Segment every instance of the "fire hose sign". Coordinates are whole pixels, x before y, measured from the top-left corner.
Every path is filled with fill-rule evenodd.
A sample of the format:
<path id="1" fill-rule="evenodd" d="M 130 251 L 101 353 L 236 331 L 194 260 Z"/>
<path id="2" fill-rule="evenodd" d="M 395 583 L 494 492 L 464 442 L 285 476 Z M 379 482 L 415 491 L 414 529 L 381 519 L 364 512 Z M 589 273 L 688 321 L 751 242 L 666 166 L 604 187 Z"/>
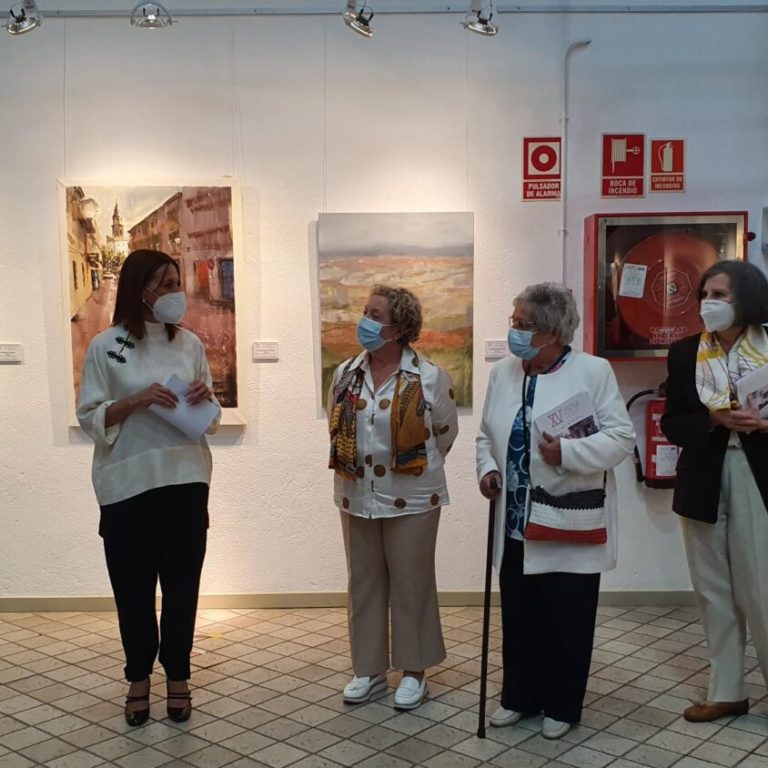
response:
<path id="1" fill-rule="evenodd" d="M 650 148 L 651 158 L 650 193 L 676 193 L 685 191 L 684 169 L 685 157 L 685 141 L 681 139 L 652 139 Z"/>
<path id="2" fill-rule="evenodd" d="M 602 134 L 602 187 L 601 194 L 603 198 L 630 197 L 644 197 L 645 138 L 644 134 Z"/>

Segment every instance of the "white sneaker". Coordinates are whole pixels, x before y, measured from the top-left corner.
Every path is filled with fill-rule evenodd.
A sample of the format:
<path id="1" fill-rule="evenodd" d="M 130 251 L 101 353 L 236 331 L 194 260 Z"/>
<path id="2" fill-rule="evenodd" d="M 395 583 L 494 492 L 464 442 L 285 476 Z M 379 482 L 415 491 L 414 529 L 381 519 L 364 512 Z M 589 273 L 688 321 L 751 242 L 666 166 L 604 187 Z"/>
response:
<path id="1" fill-rule="evenodd" d="M 545 716 L 543 719 L 542 732 L 542 736 L 547 739 L 553 740 L 558 739 L 565 735 L 571 728 L 571 724 L 566 722 L 559 721 Z"/>
<path id="2" fill-rule="evenodd" d="M 425 674 L 420 681 L 414 677 L 408 676 L 403 677 L 396 691 L 394 705 L 397 710 L 411 710 L 416 708 L 422 704 L 427 692 L 427 682 Z"/>
<path id="3" fill-rule="evenodd" d="M 491 726 L 499 728 L 516 724 L 523 717 L 522 713 L 512 710 L 506 709 L 500 706 L 496 710 L 490 717 L 489 722 Z"/>
<path id="4" fill-rule="evenodd" d="M 346 703 L 360 703 L 367 702 L 374 693 L 387 687 L 387 680 L 386 675 L 382 674 L 372 677 L 368 676 L 362 677 L 355 676 L 351 682 L 346 685 L 343 691 L 343 698 Z"/>

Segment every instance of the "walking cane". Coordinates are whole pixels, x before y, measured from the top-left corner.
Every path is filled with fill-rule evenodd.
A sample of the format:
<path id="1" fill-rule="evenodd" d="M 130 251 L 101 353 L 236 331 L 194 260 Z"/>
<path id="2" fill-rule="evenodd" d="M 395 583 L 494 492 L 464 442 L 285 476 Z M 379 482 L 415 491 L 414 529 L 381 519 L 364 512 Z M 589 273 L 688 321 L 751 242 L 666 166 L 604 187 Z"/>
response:
<path id="1" fill-rule="evenodd" d="M 489 518 L 485 580 L 483 627 L 481 661 L 480 696 L 477 737 L 482 739 L 486 738 L 485 725 L 485 720 L 487 689 L 489 634 L 491 583 L 496 499 L 490 500 L 489 511 Z M 494 482 L 491 489 L 495 491 L 497 487 Z"/>

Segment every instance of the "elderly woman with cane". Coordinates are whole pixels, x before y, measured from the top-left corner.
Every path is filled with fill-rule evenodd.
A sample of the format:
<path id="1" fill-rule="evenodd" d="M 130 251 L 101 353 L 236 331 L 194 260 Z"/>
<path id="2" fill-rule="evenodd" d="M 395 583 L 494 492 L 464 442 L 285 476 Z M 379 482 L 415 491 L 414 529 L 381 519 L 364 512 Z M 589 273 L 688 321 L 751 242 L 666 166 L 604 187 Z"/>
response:
<path id="1" fill-rule="evenodd" d="M 515 300 L 507 339 L 513 356 L 497 362 L 491 371 L 477 443 L 477 475 L 482 495 L 498 500 L 492 560 L 499 574 L 502 605 L 503 655 L 503 683 L 500 706 L 489 720 L 492 727 L 504 727 L 544 712 L 542 735 L 549 739 L 561 738 L 580 718 L 590 666 L 601 572 L 615 568 L 617 553 L 617 511 L 616 484 L 612 469 L 632 452 L 635 434 L 609 362 L 572 349 L 570 345 L 580 318 L 570 289 L 554 282 L 528 286 Z M 540 418 L 577 394 L 593 406 L 593 429 L 576 431 L 569 440 L 540 428 Z M 586 519 L 589 530 L 574 530 L 573 520 Z M 542 518 L 534 521 L 533 511 Z"/>

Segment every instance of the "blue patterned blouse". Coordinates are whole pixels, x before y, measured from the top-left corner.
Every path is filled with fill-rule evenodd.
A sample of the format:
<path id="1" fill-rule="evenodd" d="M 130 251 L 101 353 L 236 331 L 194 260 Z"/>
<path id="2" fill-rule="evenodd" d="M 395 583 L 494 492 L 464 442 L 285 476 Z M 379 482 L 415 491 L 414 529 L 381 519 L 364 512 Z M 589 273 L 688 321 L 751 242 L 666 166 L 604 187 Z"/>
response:
<path id="1" fill-rule="evenodd" d="M 507 454 L 506 481 L 506 537 L 522 541 L 525 522 L 525 508 L 526 494 L 530 479 L 529 469 L 530 459 L 530 452 L 525 440 L 524 410 L 522 405 L 518 411 L 514 420 L 509 440 Z M 537 376 L 532 376 L 529 380 L 524 407 L 529 421 L 534 398 Z"/>
<path id="2" fill-rule="evenodd" d="M 506 537 L 519 540 L 524 539 L 526 493 L 530 482 L 530 446 L 526 444 L 526 429 L 524 417 L 529 427 L 538 375 L 529 377 L 525 398 L 525 417 L 522 405 L 518 411 L 514 420 L 508 444 L 506 475 Z M 563 365 L 571 350 L 570 346 L 565 346 L 563 352 L 551 367 L 546 370 L 544 374 L 556 371 Z"/>

